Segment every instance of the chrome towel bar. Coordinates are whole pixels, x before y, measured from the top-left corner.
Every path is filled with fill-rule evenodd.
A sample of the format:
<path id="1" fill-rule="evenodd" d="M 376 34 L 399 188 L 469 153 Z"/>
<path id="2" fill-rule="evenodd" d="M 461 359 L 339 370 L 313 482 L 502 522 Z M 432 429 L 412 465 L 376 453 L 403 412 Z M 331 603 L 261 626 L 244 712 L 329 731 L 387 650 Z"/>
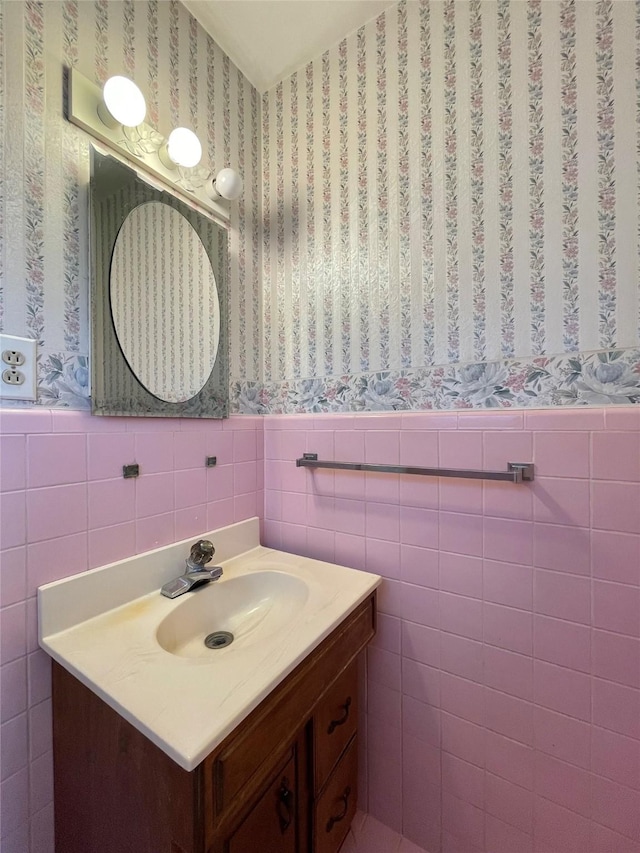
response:
<path id="1" fill-rule="evenodd" d="M 296 460 L 296 467 L 319 468 L 402 474 L 409 474 L 439 477 L 477 479 L 511 482 L 515 484 L 534 481 L 534 463 L 508 463 L 507 470 L 503 472 L 466 469 L 429 468 L 411 466 L 327 461 L 319 460 L 317 453 L 304 453 L 302 457 Z"/>

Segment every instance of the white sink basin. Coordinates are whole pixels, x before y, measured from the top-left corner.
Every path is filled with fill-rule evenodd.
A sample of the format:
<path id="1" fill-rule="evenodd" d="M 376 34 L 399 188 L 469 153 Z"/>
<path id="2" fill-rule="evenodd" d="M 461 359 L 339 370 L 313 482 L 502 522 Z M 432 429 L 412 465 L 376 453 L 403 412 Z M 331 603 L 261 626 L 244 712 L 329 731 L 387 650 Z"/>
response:
<path id="1" fill-rule="evenodd" d="M 309 587 L 302 579 L 280 571 L 258 571 L 253 573 L 213 582 L 191 594 L 186 594 L 172 612 L 161 621 L 156 634 L 159 645 L 168 652 L 181 657 L 205 659 L 213 665 L 219 663 L 218 656 L 235 652 L 257 642 L 261 642 L 281 629 L 296 616 L 308 598 Z M 233 634 L 233 642 L 225 647 L 210 649 L 203 642 L 209 634 L 222 631 Z"/>
<path id="2" fill-rule="evenodd" d="M 181 573 L 192 542 L 200 536 L 46 585 L 38 590 L 40 646 L 187 771 L 193 770 L 280 682 L 375 590 L 381 579 L 375 575 L 259 546 L 259 519 L 253 519 L 201 535 L 216 545 L 215 561 L 225 570 L 222 579 L 172 600 L 161 595 L 159 587 Z M 215 631 L 230 631 L 236 638 L 227 648 L 207 649 L 203 639 Z"/>

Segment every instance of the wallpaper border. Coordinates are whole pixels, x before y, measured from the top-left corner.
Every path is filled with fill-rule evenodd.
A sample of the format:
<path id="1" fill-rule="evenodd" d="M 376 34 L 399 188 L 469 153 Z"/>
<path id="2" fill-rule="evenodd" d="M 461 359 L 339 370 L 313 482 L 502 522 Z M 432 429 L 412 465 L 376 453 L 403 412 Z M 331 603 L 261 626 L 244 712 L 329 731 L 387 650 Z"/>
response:
<path id="1" fill-rule="evenodd" d="M 265 383 L 236 380 L 231 383 L 231 409 L 233 413 L 250 414 L 334 413 L 360 411 L 415 411 L 434 410 L 527 408 L 640 404 L 640 348 L 631 348 L 520 359 L 407 369 L 334 377 Z"/>

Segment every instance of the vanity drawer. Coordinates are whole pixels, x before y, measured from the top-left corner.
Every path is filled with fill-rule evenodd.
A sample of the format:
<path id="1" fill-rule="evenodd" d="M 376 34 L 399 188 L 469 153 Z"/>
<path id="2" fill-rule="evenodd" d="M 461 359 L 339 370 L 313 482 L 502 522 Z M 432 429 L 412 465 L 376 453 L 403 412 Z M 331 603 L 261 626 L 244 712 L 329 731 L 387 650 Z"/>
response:
<path id="1" fill-rule="evenodd" d="M 315 819 L 314 836 L 316 840 L 315 853 L 337 853 L 347 833 L 356 811 L 357 803 L 357 736 L 354 736 L 315 806 Z"/>
<path id="2" fill-rule="evenodd" d="M 358 673 L 357 662 L 353 662 L 329 689 L 318 705 L 314 715 L 314 767 L 315 791 L 320 791 L 346 746 L 356 732 L 358 716 Z"/>

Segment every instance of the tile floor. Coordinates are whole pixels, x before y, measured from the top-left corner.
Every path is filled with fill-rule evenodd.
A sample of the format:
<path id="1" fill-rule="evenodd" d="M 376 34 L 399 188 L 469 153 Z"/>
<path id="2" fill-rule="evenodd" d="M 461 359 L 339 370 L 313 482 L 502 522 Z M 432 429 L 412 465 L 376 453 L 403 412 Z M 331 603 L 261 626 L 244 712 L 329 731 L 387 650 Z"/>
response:
<path id="1" fill-rule="evenodd" d="M 371 816 L 358 810 L 355 816 L 349 832 L 341 848 L 339 853 L 428 853 L 421 848 L 401 836 Z"/>

